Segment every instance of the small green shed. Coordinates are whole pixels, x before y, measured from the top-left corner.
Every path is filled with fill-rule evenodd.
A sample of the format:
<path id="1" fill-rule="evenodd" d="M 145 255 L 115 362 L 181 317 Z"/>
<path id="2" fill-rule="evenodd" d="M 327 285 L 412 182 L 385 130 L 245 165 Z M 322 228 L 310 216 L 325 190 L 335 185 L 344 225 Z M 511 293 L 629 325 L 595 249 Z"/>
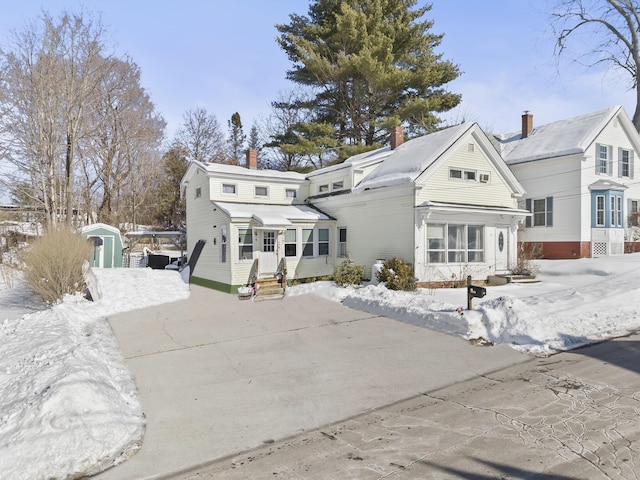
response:
<path id="1" fill-rule="evenodd" d="M 102 268 L 118 268 L 122 267 L 123 261 L 123 250 L 124 246 L 120 232 L 118 228 L 108 225 L 100 223 L 87 225 L 82 228 L 80 233 L 92 244 L 92 255 L 90 261 L 91 267 Z"/>

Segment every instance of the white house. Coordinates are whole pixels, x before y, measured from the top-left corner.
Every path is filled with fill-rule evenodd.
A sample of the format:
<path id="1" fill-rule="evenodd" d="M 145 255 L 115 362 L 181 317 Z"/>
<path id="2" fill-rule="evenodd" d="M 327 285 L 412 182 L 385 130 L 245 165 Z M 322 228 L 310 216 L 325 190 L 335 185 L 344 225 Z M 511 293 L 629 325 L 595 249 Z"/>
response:
<path id="1" fill-rule="evenodd" d="M 634 240 L 633 228 L 636 224 L 640 198 L 640 187 L 637 183 L 638 167 L 635 159 L 640 151 L 640 142 L 637 131 L 622 107 L 616 106 L 606 109 L 536 127 L 533 126 L 533 116 L 527 112 L 522 116 L 522 131 L 496 137 L 502 156 L 526 191 L 526 195 L 520 205 L 533 213 L 519 234 L 519 240 L 537 255 L 546 258 L 573 258 L 623 254 L 626 241 Z"/>
<path id="2" fill-rule="evenodd" d="M 181 182 L 187 202 L 187 242 L 190 255 L 198 243 L 203 249 L 192 274 L 192 281 L 230 292 L 251 281 L 253 277 L 272 276 L 285 266 L 289 278 L 316 278 L 333 273 L 335 267 L 347 258 L 364 267 L 370 278 L 373 264 L 379 259 L 399 257 L 413 265 L 419 282 L 440 282 L 465 279 L 468 274 L 478 280 L 497 273 L 507 273 L 517 262 L 517 229 L 529 213 L 517 204 L 525 192 L 486 134 L 475 123 L 456 126 L 405 142 L 400 127 L 392 133 L 391 146 L 354 156 L 343 163 L 305 174 L 256 169 L 255 152 L 249 151 L 247 163 L 250 168 L 193 162 Z"/>

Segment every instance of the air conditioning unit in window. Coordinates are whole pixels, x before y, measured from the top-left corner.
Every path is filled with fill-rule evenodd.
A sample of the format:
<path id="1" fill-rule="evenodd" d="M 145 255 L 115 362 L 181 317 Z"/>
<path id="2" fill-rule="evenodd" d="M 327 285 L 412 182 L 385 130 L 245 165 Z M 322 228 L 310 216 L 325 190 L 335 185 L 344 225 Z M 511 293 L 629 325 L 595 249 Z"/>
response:
<path id="1" fill-rule="evenodd" d="M 479 176 L 479 181 L 482 183 L 489 183 L 490 176 L 489 173 L 480 173 Z"/>

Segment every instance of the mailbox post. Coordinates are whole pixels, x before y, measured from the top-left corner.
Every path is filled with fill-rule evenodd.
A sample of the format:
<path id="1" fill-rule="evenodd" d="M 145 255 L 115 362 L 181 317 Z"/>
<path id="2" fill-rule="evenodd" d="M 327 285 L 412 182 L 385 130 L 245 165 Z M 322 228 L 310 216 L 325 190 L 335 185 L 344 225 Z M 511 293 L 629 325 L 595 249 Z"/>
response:
<path id="1" fill-rule="evenodd" d="M 468 276 L 467 279 L 467 310 L 472 310 L 472 298 L 476 297 L 477 298 L 483 298 L 486 294 L 486 288 L 472 285 L 471 282 L 471 276 Z"/>

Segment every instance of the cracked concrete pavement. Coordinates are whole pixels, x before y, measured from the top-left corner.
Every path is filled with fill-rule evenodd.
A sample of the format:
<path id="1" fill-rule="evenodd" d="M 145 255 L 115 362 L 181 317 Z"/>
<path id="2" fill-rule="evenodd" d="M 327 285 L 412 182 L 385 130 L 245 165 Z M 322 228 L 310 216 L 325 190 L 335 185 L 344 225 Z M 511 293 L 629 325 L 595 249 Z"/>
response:
<path id="1" fill-rule="evenodd" d="M 172 478 L 184 480 L 266 478 L 289 479 L 449 479 L 460 478 L 477 480 L 517 478 L 540 479 L 638 479 L 640 473 L 640 336 L 635 335 L 547 358 L 538 358 L 463 382 L 417 396 L 384 408 L 213 463 Z"/>
<path id="2" fill-rule="evenodd" d="M 362 479 L 533 478 L 563 479 L 636 478 L 640 469 L 640 341 L 634 336 L 547 358 L 529 358 L 506 346 L 474 347 L 459 338 L 359 311 L 310 295 L 265 302 L 240 301 L 232 296 L 194 286 L 189 300 L 114 316 L 109 320 L 137 384 L 148 423 L 142 450 L 129 460 L 93 478 L 102 479 L 221 479 L 268 478 L 301 479 L 354 478 Z"/>

